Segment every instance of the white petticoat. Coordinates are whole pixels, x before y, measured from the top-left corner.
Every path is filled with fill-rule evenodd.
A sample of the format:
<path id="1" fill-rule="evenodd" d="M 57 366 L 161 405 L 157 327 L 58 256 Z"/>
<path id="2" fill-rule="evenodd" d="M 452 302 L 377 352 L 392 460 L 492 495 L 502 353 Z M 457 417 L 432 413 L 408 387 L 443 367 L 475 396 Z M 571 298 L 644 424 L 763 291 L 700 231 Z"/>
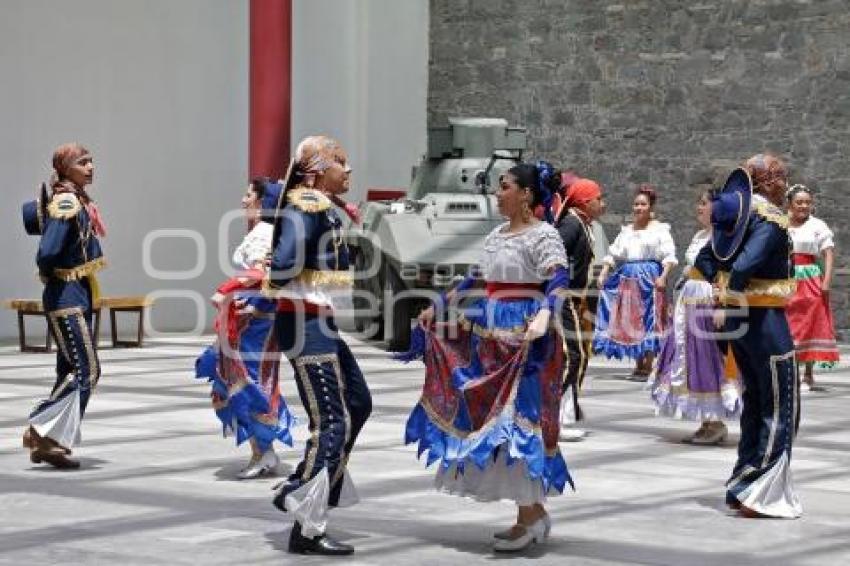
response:
<path id="1" fill-rule="evenodd" d="M 436 474 L 435 483 L 437 489 L 444 492 L 465 497 L 469 497 L 482 502 L 490 502 L 504 500 L 512 501 L 521 506 L 527 506 L 536 503 L 544 503 L 546 499 L 541 479 L 532 480 L 528 476 L 527 466 L 524 460 L 516 460 L 509 466 L 507 462 L 507 450 L 499 450 L 496 460 L 482 470 L 475 463 L 468 459 L 464 462 L 464 474 L 457 473 L 456 464 L 444 471 L 441 467 Z"/>

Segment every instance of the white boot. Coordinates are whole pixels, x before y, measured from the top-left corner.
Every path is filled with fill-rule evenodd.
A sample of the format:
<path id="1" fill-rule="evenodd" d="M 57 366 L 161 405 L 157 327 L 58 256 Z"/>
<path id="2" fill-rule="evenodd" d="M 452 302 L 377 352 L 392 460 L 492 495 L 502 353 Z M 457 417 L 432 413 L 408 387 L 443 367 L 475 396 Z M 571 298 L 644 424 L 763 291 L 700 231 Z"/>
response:
<path id="1" fill-rule="evenodd" d="M 238 473 L 237 476 L 240 479 L 253 479 L 263 475 L 272 474 L 280 462 L 273 448 L 269 448 L 260 458 Z"/>
<path id="2" fill-rule="evenodd" d="M 549 535 L 550 535 L 552 523 L 551 524 L 551 519 L 550 514 L 546 513 L 540 518 L 543 522 L 544 526 L 543 539 L 548 539 Z M 512 533 L 513 527 L 508 528 L 508 529 L 494 533 L 493 536 L 494 539 L 509 539 Z"/>
<path id="3" fill-rule="evenodd" d="M 525 527 L 521 527 L 521 534 L 513 538 L 497 539 L 494 541 L 493 548 L 495 552 L 518 552 L 526 549 L 535 543 L 540 543 L 544 542 L 546 535 L 546 526 L 543 516 L 532 525 Z"/>

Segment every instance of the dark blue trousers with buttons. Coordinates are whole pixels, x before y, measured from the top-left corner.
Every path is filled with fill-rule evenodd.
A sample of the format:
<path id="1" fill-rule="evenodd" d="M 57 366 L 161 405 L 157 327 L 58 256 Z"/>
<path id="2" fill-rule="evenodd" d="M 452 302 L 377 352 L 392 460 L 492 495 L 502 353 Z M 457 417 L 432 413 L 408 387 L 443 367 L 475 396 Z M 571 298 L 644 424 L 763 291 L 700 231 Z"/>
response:
<path id="1" fill-rule="evenodd" d="M 727 485 L 727 502 L 732 503 L 748 486 L 770 470 L 785 452 L 790 462 L 792 446 L 799 420 L 799 400 L 793 342 L 784 310 L 780 308 L 750 308 L 746 316 L 734 316 L 738 311 L 730 310 L 725 329 L 727 333 L 739 332 L 742 336 L 731 340 L 732 350 L 743 381 L 743 408 L 740 422 L 741 430 L 737 461 Z"/>
<path id="2" fill-rule="evenodd" d="M 276 317 L 276 327 L 280 348 L 292 365 L 300 398 L 309 418 L 310 437 L 306 444 L 304 456 L 283 491 L 290 492 L 308 482 L 326 467 L 331 483 L 331 492 L 328 504 L 335 507 L 338 503 L 347 461 L 359 433 L 371 413 L 371 395 L 362 373 L 351 351 L 339 336 L 337 327 L 332 317 L 300 313 L 280 312 Z"/>
<path id="3" fill-rule="evenodd" d="M 42 296 L 49 327 L 58 347 L 56 363 L 56 380 L 50 397 L 40 402 L 31 414 L 31 418 L 63 400 L 71 394 L 79 390 L 81 417 L 85 412 L 90 396 L 100 377 L 100 366 L 93 334 L 92 316 L 93 318 L 91 290 L 86 278 L 78 281 L 49 280 Z"/>

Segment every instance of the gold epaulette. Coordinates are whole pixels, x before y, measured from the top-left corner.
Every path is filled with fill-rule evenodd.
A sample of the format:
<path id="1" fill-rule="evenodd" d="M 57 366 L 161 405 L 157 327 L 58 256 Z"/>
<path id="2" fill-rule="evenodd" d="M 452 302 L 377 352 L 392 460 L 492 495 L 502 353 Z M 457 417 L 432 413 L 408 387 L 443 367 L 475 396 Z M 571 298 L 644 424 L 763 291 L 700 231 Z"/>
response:
<path id="1" fill-rule="evenodd" d="M 787 230 L 789 225 L 789 220 L 787 215 L 778 207 L 772 204 L 761 202 L 754 205 L 754 212 L 766 220 L 776 224 L 782 228 Z"/>
<path id="2" fill-rule="evenodd" d="M 287 197 L 288 202 L 303 211 L 310 213 L 322 212 L 331 208 L 332 204 L 331 200 L 320 191 L 318 190 L 306 187 L 297 187 L 288 192 Z"/>
<path id="3" fill-rule="evenodd" d="M 82 205 L 77 197 L 71 193 L 59 193 L 53 197 L 47 207 L 48 213 L 51 218 L 66 220 L 74 217 L 80 212 Z"/>

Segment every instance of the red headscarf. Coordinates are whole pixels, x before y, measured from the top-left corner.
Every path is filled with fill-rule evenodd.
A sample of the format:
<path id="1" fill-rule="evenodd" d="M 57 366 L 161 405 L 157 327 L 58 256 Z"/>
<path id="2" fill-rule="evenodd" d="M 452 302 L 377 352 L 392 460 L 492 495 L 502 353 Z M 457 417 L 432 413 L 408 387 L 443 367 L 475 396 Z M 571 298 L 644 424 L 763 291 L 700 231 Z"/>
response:
<path id="1" fill-rule="evenodd" d="M 583 215 L 586 216 L 586 208 L 589 202 L 598 197 L 603 193 L 598 183 L 590 179 L 580 178 L 571 185 L 567 190 L 564 206 L 567 208 L 574 208 Z"/>
<path id="2" fill-rule="evenodd" d="M 93 229 L 98 236 L 105 237 L 106 233 L 105 225 L 96 204 L 89 196 L 83 187 L 79 187 L 67 178 L 70 168 L 82 157 L 90 154 L 89 150 L 80 144 L 74 142 L 61 145 L 54 151 L 52 162 L 54 173 L 50 184 L 55 193 L 71 192 L 75 194 L 85 206 L 91 220 Z"/>

